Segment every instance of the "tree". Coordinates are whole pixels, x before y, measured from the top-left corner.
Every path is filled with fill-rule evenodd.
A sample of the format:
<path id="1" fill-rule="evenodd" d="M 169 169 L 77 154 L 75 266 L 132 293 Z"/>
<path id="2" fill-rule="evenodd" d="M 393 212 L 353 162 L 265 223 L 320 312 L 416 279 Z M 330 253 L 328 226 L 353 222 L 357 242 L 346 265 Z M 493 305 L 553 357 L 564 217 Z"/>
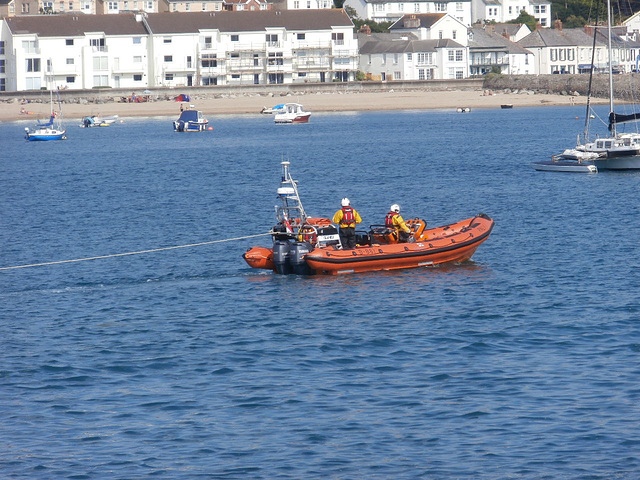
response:
<path id="1" fill-rule="evenodd" d="M 530 30 L 535 31 L 537 22 L 536 18 L 529 14 L 524 10 L 522 10 L 517 18 L 506 22 L 507 23 L 523 24 L 527 25 Z"/>

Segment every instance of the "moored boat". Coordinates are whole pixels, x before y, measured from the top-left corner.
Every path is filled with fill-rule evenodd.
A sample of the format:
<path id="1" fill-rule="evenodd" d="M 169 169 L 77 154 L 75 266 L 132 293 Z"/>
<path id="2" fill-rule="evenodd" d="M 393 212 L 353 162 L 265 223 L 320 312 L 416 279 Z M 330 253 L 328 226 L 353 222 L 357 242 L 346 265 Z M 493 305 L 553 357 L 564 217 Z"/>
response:
<path id="1" fill-rule="evenodd" d="M 303 105 L 296 103 L 287 103 L 282 106 L 283 107 L 273 111 L 275 112 L 274 122 L 279 124 L 294 123 L 308 123 L 311 113 L 312 112 L 305 111 Z"/>
<path id="2" fill-rule="evenodd" d="M 49 119 L 45 121 L 38 121 L 36 125 L 33 128 L 25 127 L 25 139 L 29 141 L 45 141 L 62 140 L 66 139 L 66 131 L 62 125 L 62 114 L 61 103 L 58 96 L 58 104 L 60 115 L 54 111 L 53 92 L 51 89 L 50 94 L 51 111 Z"/>
<path id="3" fill-rule="evenodd" d="M 417 218 L 406 221 L 412 233 L 409 243 L 400 243 L 396 229 L 373 224 L 367 232 L 356 232 L 357 244 L 354 249 L 343 249 L 338 228 L 327 218 L 307 216 L 299 197 L 297 183 L 292 178 L 289 171 L 289 162 L 282 162 L 283 173 L 278 195 L 282 205 L 276 208 L 277 223 L 271 230 L 273 248 L 253 247 L 242 256 L 251 267 L 270 270 L 280 274 L 292 274 L 311 275 L 316 274 L 331 275 L 421 267 L 447 263 L 459 263 L 470 259 L 480 245 L 489 237 L 495 223 L 488 215 L 482 214 L 451 224 L 427 230 L 425 221 Z"/>
<path id="4" fill-rule="evenodd" d="M 92 115 L 83 118 L 81 126 L 86 128 L 93 127 L 104 127 L 109 126 L 115 122 L 116 122 L 119 117 L 118 115 L 114 115 L 103 117 L 96 115 Z"/>
<path id="5" fill-rule="evenodd" d="M 534 162 L 532 164 L 535 170 L 540 171 L 564 172 L 567 173 L 597 173 L 597 168 L 595 165 L 583 163 L 575 160 L 566 160 L 561 159 L 555 160 Z"/>
<path id="6" fill-rule="evenodd" d="M 203 116 L 202 112 L 194 109 L 192 105 L 191 107 L 182 111 L 178 120 L 173 121 L 174 132 L 197 132 L 206 130 L 208 125 L 208 120 Z"/>

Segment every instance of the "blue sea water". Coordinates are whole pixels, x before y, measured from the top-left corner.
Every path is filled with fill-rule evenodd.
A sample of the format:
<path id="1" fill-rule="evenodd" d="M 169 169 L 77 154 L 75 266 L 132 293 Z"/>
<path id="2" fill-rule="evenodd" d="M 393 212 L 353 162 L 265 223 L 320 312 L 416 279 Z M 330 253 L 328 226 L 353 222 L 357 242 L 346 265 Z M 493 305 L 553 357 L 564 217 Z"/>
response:
<path id="1" fill-rule="evenodd" d="M 391 202 L 401 204 L 405 218 L 420 216 L 436 227 L 484 212 L 497 221 L 492 235 L 464 265 L 330 277 L 279 276 L 247 267 L 240 255 L 251 246 L 271 244 L 267 237 L 82 262 L 0 271 L 0 477 L 10 479 L 303 479 L 637 479 L 640 475 L 640 312 L 638 263 L 640 173 L 559 174 L 535 171 L 530 164 L 570 146 L 582 127 L 583 110 L 579 106 L 474 110 L 466 115 L 444 110 L 331 114 L 315 113 L 308 125 L 274 125 L 270 116 L 210 116 L 214 131 L 197 134 L 173 134 L 170 118 L 132 119 L 105 129 L 81 129 L 69 120 L 67 142 L 24 142 L 22 122 L 0 124 L 0 267 L 98 256 L 261 234 L 271 228 L 282 159 L 290 160 L 308 214 L 330 216 L 347 195 L 368 224 L 380 223 Z"/>

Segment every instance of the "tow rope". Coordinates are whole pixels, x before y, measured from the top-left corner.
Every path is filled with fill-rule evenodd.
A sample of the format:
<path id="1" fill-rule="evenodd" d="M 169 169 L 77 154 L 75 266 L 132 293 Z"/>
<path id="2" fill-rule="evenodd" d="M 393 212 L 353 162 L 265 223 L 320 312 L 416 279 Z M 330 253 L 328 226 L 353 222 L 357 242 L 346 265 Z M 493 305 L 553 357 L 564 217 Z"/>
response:
<path id="1" fill-rule="evenodd" d="M 55 261 L 15 266 L 0 267 L 0 270 L 7 270 L 42 266 L 78 262 L 101 259 L 125 256 L 143 254 L 169 250 L 193 247 L 213 244 L 246 239 L 269 235 L 273 234 L 269 232 L 267 233 L 259 234 L 212 241 L 190 244 L 158 248 L 131 252 L 97 256 L 83 258 Z"/>

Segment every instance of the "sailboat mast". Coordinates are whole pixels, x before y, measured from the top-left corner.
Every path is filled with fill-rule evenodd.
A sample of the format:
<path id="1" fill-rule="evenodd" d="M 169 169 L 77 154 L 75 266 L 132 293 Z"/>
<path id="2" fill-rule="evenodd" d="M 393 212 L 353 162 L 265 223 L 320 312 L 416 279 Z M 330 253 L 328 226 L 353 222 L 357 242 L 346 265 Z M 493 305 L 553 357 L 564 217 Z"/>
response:
<path id="1" fill-rule="evenodd" d="M 607 29 L 608 37 L 609 75 L 609 98 L 610 114 L 614 113 L 614 97 L 613 86 L 612 49 L 612 33 L 611 2 L 610 0 L 607 0 L 607 23 L 608 27 Z M 616 127 L 614 122 L 612 125 L 611 135 L 615 137 L 616 133 Z"/>

